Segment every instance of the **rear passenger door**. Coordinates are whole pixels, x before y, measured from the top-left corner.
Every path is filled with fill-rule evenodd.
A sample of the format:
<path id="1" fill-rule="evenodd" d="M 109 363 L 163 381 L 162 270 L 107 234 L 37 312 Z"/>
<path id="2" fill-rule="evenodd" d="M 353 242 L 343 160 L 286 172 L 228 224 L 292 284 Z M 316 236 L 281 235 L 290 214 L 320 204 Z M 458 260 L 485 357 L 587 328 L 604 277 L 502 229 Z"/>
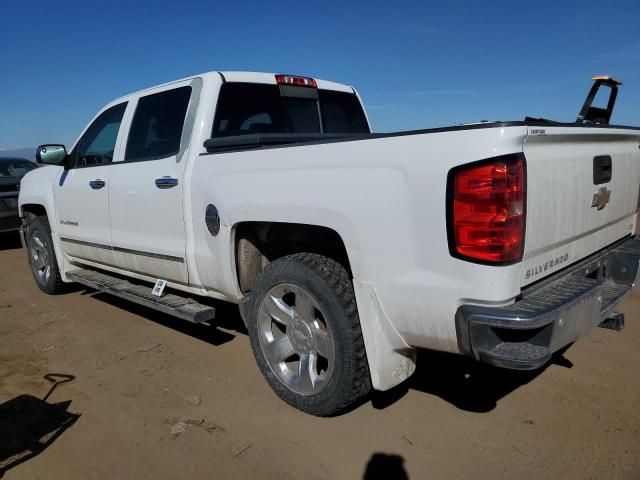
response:
<path id="1" fill-rule="evenodd" d="M 110 185 L 109 198 L 114 265 L 125 270 L 181 283 L 188 283 L 188 274 L 185 255 L 186 241 L 183 200 L 185 187 L 183 182 L 194 118 L 198 103 L 201 80 L 197 79 L 151 90 L 138 98 L 128 132 L 123 162 L 113 166 Z"/>

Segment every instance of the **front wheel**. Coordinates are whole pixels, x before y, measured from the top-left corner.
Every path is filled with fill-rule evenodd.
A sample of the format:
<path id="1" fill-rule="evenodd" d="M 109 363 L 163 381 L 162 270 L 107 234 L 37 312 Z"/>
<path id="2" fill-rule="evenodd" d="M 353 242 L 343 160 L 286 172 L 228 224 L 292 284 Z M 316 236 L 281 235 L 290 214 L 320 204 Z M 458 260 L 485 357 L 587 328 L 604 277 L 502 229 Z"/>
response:
<path id="1" fill-rule="evenodd" d="M 26 244 L 28 252 L 28 258 L 32 273 L 38 287 L 44 292 L 50 294 L 58 293 L 63 290 L 64 283 L 62 282 L 53 245 L 49 223 L 47 217 L 37 217 L 29 223 L 27 229 Z"/>
<path id="2" fill-rule="evenodd" d="M 268 265 L 260 275 L 249 298 L 247 323 L 252 348 L 260 369 L 273 390 L 290 405 L 311 414 L 325 416 L 338 414 L 364 398 L 371 390 L 369 371 L 352 284 L 345 268 L 333 260 L 316 254 L 300 253 L 281 258 Z"/>

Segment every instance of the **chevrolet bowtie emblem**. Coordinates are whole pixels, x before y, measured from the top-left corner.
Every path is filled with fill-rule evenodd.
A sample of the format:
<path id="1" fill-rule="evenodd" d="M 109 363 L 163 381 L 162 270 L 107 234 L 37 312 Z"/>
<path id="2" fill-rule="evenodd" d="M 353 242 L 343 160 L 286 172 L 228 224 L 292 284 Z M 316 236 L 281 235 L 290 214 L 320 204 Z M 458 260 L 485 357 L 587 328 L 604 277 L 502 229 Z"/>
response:
<path id="1" fill-rule="evenodd" d="M 597 207 L 597 210 L 601 210 L 605 208 L 610 199 L 611 194 L 611 190 L 607 190 L 607 187 L 601 187 L 598 192 L 593 195 L 591 207 Z"/>

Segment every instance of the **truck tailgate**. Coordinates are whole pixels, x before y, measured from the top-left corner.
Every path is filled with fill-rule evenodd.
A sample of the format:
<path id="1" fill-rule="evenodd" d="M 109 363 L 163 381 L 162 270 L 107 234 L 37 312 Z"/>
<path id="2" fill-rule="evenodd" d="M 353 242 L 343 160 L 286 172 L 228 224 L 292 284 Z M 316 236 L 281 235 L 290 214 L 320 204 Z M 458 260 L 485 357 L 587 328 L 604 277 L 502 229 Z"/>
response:
<path id="1" fill-rule="evenodd" d="M 521 285 L 525 286 L 567 266 L 634 232 L 640 184 L 640 129 L 569 127 L 529 127 L 524 147 L 527 164 L 527 221 Z"/>

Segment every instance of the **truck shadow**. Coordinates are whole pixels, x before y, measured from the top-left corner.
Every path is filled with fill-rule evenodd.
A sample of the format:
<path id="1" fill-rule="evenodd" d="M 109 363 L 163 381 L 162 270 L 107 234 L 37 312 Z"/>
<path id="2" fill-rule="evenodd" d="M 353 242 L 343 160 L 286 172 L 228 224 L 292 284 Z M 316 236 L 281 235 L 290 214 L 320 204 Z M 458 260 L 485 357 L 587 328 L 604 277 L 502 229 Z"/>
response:
<path id="1" fill-rule="evenodd" d="M 22 247 L 19 234 L 16 232 L 6 232 L 4 233 L 0 233 L 0 251 L 18 249 Z"/>
<path id="2" fill-rule="evenodd" d="M 238 312 L 237 306 L 226 302 L 210 301 L 199 299 L 202 303 L 206 302 L 216 308 L 216 318 L 209 324 L 195 324 L 129 301 L 104 293 L 96 292 L 92 290 L 86 290 L 85 294 L 90 294 L 93 298 L 128 312 L 139 316 L 215 346 L 221 345 L 231 341 L 235 338 L 234 333 L 246 334 L 246 330 Z"/>
<path id="3" fill-rule="evenodd" d="M 417 368 L 413 376 L 406 382 L 386 392 L 374 392 L 370 399 L 375 409 L 385 409 L 405 396 L 410 389 L 437 396 L 462 410 L 478 413 L 485 413 L 495 409 L 499 400 L 539 376 L 551 363 L 571 368 L 573 364 L 562 355 L 567 347 L 554 355 L 549 365 L 534 371 L 515 371 L 490 366 L 460 355 L 418 349 Z M 106 294 L 87 289 L 85 294 L 90 294 L 96 299 L 152 321 L 215 346 L 221 345 L 233 340 L 238 335 L 247 335 L 246 329 L 235 305 L 210 299 L 209 303 L 217 308 L 216 317 L 211 326 L 203 324 L 194 324 L 128 301 Z"/>
<path id="4" fill-rule="evenodd" d="M 410 389 L 437 396 L 462 410 L 478 413 L 486 413 L 496 408 L 498 401 L 518 388 L 527 384 L 544 372 L 549 365 L 556 364 L 571 369 L 572 363 L 562 355 L 567 347 L 555 354 L 549 364 L 540 369 L 532 371 L 516 371 L 491 366 L 460 355 L 419 349 L 416 372 L 408 381 L 386 392 L 375 392 L 372 398 L 373 408 L 384 409 L 402 398 Z"/>
<path id="5" fill-rule="evenodd" d="M 47 395 L 42 399 L 26 394 L 20 395 L 12 399 L 0 404 L 0 479 L 9 470 L 23 463 L 40 454 L 76 422 L 80 415 L 68 412 L 71 400 L 55 403 L 48 403 L 47 399 L 60 384 L 72 381 L 75 377 L 71 375 L 48 373 L 44 378 L 53 383 Z"/>

